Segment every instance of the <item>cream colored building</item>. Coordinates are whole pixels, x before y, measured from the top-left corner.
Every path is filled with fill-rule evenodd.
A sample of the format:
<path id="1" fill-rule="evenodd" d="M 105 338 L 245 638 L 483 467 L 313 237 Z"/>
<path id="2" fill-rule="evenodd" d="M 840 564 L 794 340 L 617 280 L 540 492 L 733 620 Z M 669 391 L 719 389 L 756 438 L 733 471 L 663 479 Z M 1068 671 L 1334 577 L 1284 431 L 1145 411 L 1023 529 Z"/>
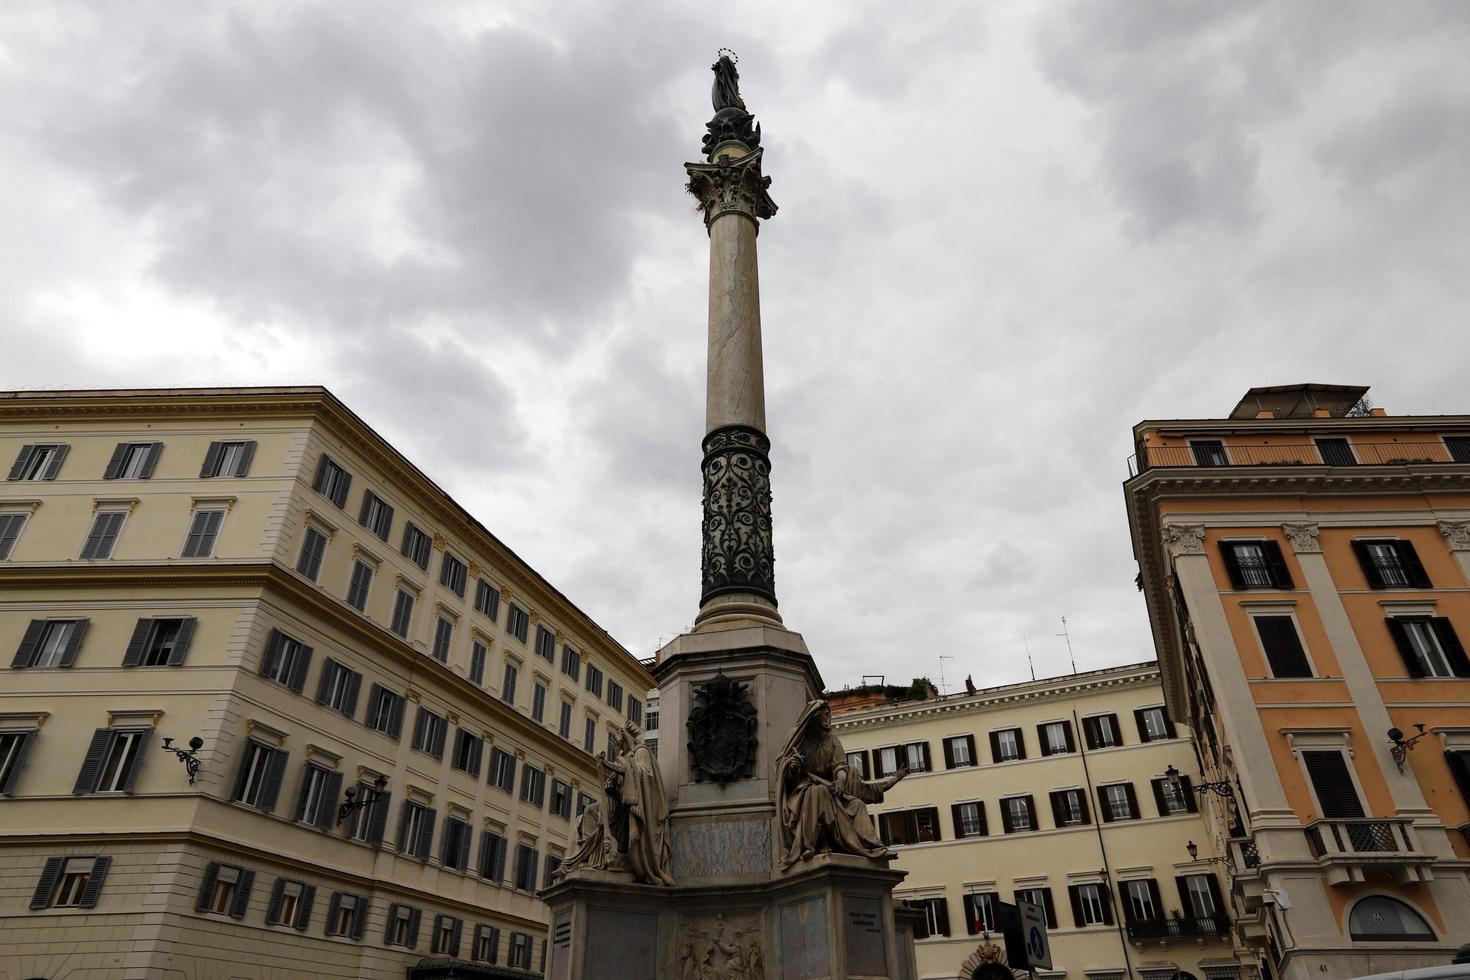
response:
<path id="1" fill-rule="evenodd" d="M 909 875 L 895 895 L 924 905 L 927 935 L 916 943 L 921 978 L 969 978 L 979 948 L 994 939 L 995 902 L 1031 901 L 1046 906 L 1054 969 L 1043 975 L 1082 980 L 1168 980 L 1180 969 L 1202 980 L 1254 977 L 1253 957 L 1236 955 L 1215 835 L 1200 815 L 1196 751 L 1188 735 L 1165 716 L 1158 666 L 1151 662 L 940 697 L 859 708 L 834 714 L 834 726 L 852 761 L 873 777 L 907 764 L 912 772 L 875 809 L 881 835 L 898 850 L 895 866 Z M 1177 787 L 1164 776 L 1171 765 L 1181 774 Z"/>
<path id="2" fill-rule="evenodd" d="M 631 655 L 326 390 L 298 388 L 0 393 L 0 458 L 10 470 L 0 489 L 0 644 L 11 658 L 0 692 L 0 977 L 399 977 L 426 956 L 449 957 L 541 972 L 547 915 L 534 894 L 567 849 L 580 801 L 598 785 L 591 751 L 604 749 L 609 726 L 640 719 L 651 676 Z M 172 751 L 197 736 L 203 740 L 195 782 Z M 381 775 L 385 795 L 337 822 L 349 789 L 361 803 Z"/>

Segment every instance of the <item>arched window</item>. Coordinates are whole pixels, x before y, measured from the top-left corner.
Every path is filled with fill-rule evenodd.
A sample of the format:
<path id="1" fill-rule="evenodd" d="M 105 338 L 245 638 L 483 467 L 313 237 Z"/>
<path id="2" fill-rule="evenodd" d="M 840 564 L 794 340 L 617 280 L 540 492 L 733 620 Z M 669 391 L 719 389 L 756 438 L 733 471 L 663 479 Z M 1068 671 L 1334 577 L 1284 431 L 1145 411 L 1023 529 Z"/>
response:
<path id="1" fill-rule="evenodd" d="M 1436 936 L 1422 917 L 1408 905 L 1396 899 L 1384 896 L 1370 896 L 1361 900 L 1353 906 L 1349 918 L 1350 937 L 1355 940 L 1433 941 Z"/>

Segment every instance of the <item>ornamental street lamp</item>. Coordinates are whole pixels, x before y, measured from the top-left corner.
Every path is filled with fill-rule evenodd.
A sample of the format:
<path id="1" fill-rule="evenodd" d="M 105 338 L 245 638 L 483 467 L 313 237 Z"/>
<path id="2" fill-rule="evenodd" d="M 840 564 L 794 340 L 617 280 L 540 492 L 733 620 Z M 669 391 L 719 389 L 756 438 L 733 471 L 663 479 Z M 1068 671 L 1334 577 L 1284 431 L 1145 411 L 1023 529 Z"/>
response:
<path id="1" fill-rule="evenodd" d="M 339 805 L 337 823 L 339 827 L 355 810 L 371 808 L 380 798 L 383 794 L 387 784 L 387 777 L 378 773 L 371 787 L 365 788 L 362 799 L 356 799 L 357 792 L 355 787 L 349 787 L 345 792 L 345 801 Z"/>
<path id="2" fill-rule="evenodd" d="M 1228 779 L 1218 781 L 1206 781 L 1194 785 L 1192 789 L 1201 794 L 1212 792 L 1223 798 L 1234 800 L 1234 788 Z M 1164 774 L 1171 788 L 1177 792 L 1183 792 L 1183 782 L 1180 771 L 1171 764 L 1166 769 Z"/>
<path id="3" fill-rule="evenodd" d="M 1417 742 L 1428 734 L 1424 723 L 1416 723 L 1417 734 L 1405 740 L 1403 730 L 1393 726 L 1388 730 L 1387 735 L 1391 742 L 1391 755 L 1400 773 L 1403 773 L 1407 754 Z"/>
<path id="4" fill-rule="evenodd" d="M 162 749 L 168 752 L 172 752 L 180 762 L 184 764 L 188 775 L 188 783 L 192 786 L 195 782 L 195 777 L 200 765 L 200 761 L 197 756 L 198 751 L 203 747 L 205 741 L 196 735 L 189 740 L 189 749 L 184 749 L 173 746 L 171 737 L 163 737 Z"/>

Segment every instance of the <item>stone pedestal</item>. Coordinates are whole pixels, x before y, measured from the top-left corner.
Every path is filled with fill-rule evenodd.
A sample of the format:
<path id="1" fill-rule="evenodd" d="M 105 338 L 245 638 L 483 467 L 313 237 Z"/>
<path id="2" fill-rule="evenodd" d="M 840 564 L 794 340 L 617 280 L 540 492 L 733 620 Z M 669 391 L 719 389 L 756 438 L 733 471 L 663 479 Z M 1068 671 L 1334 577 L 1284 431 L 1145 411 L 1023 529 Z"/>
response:
<path id="1" fill-rule="evenodd" d="M 808 701 L 821 696 L 822 680 L 799 634 L 770 626 L 684 634 L 662 649 L 654 673 L 659 682 L 662 729 L 658 761 L 670 801 L 674 888 L 634 884 L 627 874 L 581 870 L 541 894 L 553 912 L 548 980 L 847 980 L 915 977 L 912 929 L 902 912 L 895 913 L 891 890 L 906 876 L 879 860 L 827 853 L 781 872 L 782 838 L 777 808 L 776 761 Z M 755 710 L 753 750 L 746 770 L 723 784 L 700 776 L 685 727 L 699 687 L 720 676 L 743 685 Z"/>
<path id="2" fill-rule="evenodd" d="M 904 875 L 864 858 L 826 854 L 786 875 L 760 882 L 666 888 L 633 884 L 623 876 L 584 871 L 542 893 L 553 914 L 548 980 L 807 980 L 873 980 L 914 976 L 912 938 L 906 942 L 894 929 L 895 915 L 891 891 Z"/>

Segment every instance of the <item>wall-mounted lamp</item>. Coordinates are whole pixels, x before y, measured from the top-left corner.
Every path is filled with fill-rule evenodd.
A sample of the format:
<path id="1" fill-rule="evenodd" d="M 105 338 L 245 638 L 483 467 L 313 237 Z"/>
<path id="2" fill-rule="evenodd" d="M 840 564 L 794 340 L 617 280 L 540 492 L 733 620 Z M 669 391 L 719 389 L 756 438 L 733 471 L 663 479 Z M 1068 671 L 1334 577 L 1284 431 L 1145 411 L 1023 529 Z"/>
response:
<path id="1" fill-rule="evenodd" d="M 365 788 L 362 799 L 356 799 L 356 787 L 349 787 L 345 792 L 345 801 L 339 805 L 337 825 L 341 825 L 355 810 L 371 808 L 383 794 L 387 784 L 387 778 L 382 774 L 378 774 L 371 787 Z"/>
<path id="2" fill-rule="evenodd" d="M 1428 734 L 1424 723 L 1415 723 L 1418 734 L 1405 740 L 1403 731 L 1397 727 L 1393 727 L 1388 730 L 1387 735 L 1392 744 L 1391 753 L 1399 772 L 1403 774 L 1407 753 L 1417 742 Z"/>
<path id="3" fill-rule="evenodd" d="M 1201 782 L 1193 786 L 1195 791 L 1202 794 L 1212 792 L 1221 797 L 1234 800 L 1234 790 L 1232 784 L 1227 780 Z M 1166 768 L 1164 775 L 1170 786 L 1175 792 L 1182 792 L 1183 784 L 1180 771 L 1171 764 Z"/>
<path id="4" fill-rule="evenodd" d="M 1227 856 L 1215 856 L 1202 859 L 1204 863 L 1211 864 L 1222 863 L 1232 870 L 1231 863 Z M 1186 845 L 1191 861 L 1199 861 L 1198 855 L 1199 847 L 1193 840 L 1189 840 Z"/>
<path id="5" fill-rule="evenodd" d="M 192 786 L 195 782 L 195 777 L 200 765 L 197 754 L 204 745 L 204 740 L 196 736 L 189 739 L 189 749 L 183 749 L 172 746 L 173 739 L 169 737 L 163 737 L 162 749 L 173 753 L 180 762 L 184 764 L 188 775 L 188 783 Z"/>

